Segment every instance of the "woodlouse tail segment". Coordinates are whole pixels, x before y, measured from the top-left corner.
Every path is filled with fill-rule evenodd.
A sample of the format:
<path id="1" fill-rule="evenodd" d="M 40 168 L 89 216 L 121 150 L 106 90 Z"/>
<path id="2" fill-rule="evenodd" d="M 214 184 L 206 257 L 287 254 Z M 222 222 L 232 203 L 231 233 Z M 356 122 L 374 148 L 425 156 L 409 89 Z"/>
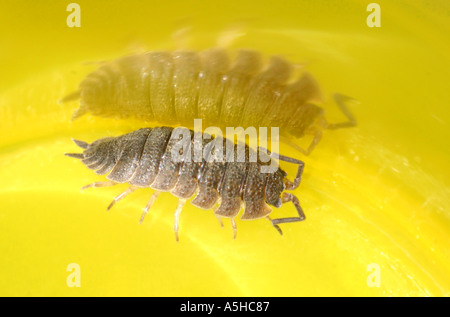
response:
<path id="1" fill-rule="evenodd" d="M 88 111 L 85 107 L 79 106 L 81 107 L 76 110 L 75 111 L 72 116 L 71 121 L 73 121 L 77 119 L 87 113 Z"/>
<path id="2" fill-rule="evenodd" d="M 347 117 L 348 121 L 343 122 L 339 123 L 334 123 L 332 124 L 328 123 L 326 127 L 328 129 L 337 129 L 342 128 L 353 127 L 357 125 L 357 122 L 353 115 L 345 104 L 349 102 L 356 102 L 358 101 L 350 97 L 340 94 L 335 93 L 333 96 L 334 98 L 336 103 L 340 109 L 343 114 Z"/>
<path id="3" fill-rule="evenodd" d="M 84 159 L 84 154 L 82 153 L 65 153 L 63 154 L 69 157 L 80 159 Z"/>
<path id="4" fill-rule="evenodd" d="M 81 95 L 81 90 L 78 90 L 64 97 L 58 101 L 59 103 L 63 103 L 79 99 Z"/>
<path id="5" fill-rule="evenodd" d="M 86 148 L 90 145 L 86 142 L 74 139 L 71 140 L 78 146 L 83 149 L 88 149 Z M 80 159 L 84 159 L 84 153 L 65 153 L 63 154 L 69 157 Z"/>
<path id="6" fill-rule="evenodd" d="M 78 146 L 83 149 L 87 149 L 89 145 L 87 142 L 82 141 L 74 139 L 71 140 Z"/>
<path id="7" fill-rule="evenodd" d="M 294 195 L 290 193 L 283 193 L 282 197 L 282 201 L 283 203 L 292 202 L 294 205 L 297 211 L 298 215 L 298 217 L 292 217 L 282 218 L 272 219 L 268 216 L 266 217 L 280 234 L 282 235 L 282 231 L 280 227 L 278 225 L 282 223 L 286 223 L 302 221 L 306 219 L 306 217 L 302 209 L 299 201 L 297 197 Z"/>

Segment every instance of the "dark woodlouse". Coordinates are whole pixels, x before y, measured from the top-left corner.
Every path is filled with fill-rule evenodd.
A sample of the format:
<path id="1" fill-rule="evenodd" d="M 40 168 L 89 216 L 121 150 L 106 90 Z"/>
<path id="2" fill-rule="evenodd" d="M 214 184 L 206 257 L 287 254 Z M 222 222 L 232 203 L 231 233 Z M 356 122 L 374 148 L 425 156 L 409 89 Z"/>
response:
<path id="1" fill-rule="evenodd" d="M 293 65 L 281 57 L 273 56 L 265 67 L 259 52 L 251 50 L 240 50 L 232 62 L 229 53 L 219 48 L 200 52 L 188 51 L 178 51 L 174 52 L 158 51 L 127 56 L 105 63 L 89 75 L 80 83 L 79 90 L 62 99 L 63 102 L 80 98 L 80 108 L 73 114 L 74 119 L 88 112 L 98 116 L 122 118 L 133 117 L 150 122 L 158 122 L 165 125 L 192 127 L 194 118 L 200 118 L 206 126 L 216 126 L 222 129 L 229 126 L 254 127 L 279 127 L 280 138 L 305 154 L 309 154 L 321 139 L 322 130 L 354 126 L 356 121 L 344 105 L 345 96 L 335 95 L 337 104 L 348 119 L 347 123 L 329 124 L 325 118 L 324 109 L 315 104 L 322 98 L 317 82 L 306 71 L 299 79 L 292 81 Z M 305 135 L 313 135 L 313 140 L 307 149 L 303 149 L 289 141 L 288 136 L 301 138 Z"/>
<path id="2" fill-rule="evenodd" d="M 67 156 L 79 159 L 97 174 L 102 175 L 109 173 L 105 182 L 96 182 L 82 188 L 111 186 L 120 183 L 127 183 L 131 186 L 115 198 L 108 208 L 109 209 L 117 202 L 138 188 L 150 187 L 155 190 L 144 210 L 141 222 L 160 192 L 169 192 L 180 199 L 175 214 L 174 231 L 178 242 L 179 215 L 187 199 L 196 196 L 190 203 L 203 209 L 213 209 L 219 203 L 214 212 L 217 217 L 231 218 L 235 238 L 236 231 L 235 217 L 239 214 L 243 203 L 244 209 L 241 219 L 251 220 L 266 217 L 281 235 L 279 224 L 304 220 L 305 216 L 297 197 L 284 190 L 294 190 L 299 186 L 304 166 L 302 161 L 268 152 L 259 148 L 255 150 L 244 144 L 245 154 L 244 160 L 238 160 L 237 143 L 230 143 L 234 153 L 225 152 L 228 139 L 216 139 L 199 132 L 202 137 L 197 139 L 198 134 L 186 128 L 157 127 L 140 129 L 118 137 L 108 137 L 97 140 L 90 144 L 83 141 L 73 140 L 76 144 L 85 150 L 81 153 L 66 153 Z M 298 170 L 293 182 L 286 179 L 287 173 L 277 166 L 271 173 L 261 173 L 261 167 L 271 163 L 271 158 L 297 164 Z M 298 213 L 297 217 L 272 219 L 268 216 L 272 210 L 269 206 L 279 207 L 285 202 L 292 202 Z M 179 135 L 183 128 L 190 137 L 187 146 L 180 151 L 175 148 L 180 139 Z M 223 142 L 223 153 L 214 152 L 213 140 Z M 209 155 L 201 156 L 201 161 L 194 158 L 196 146 Z M 222 156 L 222 161 L 208 159 L 211 154 Z M 174 153 L 180 154 L 180 160 L 174 160 Z M 251 161 L 252 155 L 258 159 Z"/>

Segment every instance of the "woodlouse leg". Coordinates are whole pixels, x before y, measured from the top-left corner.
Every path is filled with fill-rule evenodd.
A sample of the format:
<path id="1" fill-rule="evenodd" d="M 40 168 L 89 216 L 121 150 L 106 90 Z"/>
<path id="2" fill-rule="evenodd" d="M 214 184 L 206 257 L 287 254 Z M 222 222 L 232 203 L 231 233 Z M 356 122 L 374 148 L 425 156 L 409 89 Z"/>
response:
<path id="1" fill-rule="evenodd" d="M 114 199 L 107 208 L 107 211 L 111 209 L 114 205 L 117 202 L 121 200 L 137 189 L 138 189 L 138 187 L 130 186 L 130 187 L 120 194 L 114 198 Z"/>
<path id="2" fill-rule="evenodd" d="M 93 187 L 94 188 L 104 187 L 113 186 L 117 184 L 119 184 L 113 181 L 106 181 L 102 182 L 96 182 L 86 185 L 81 188 L 81 190 L 85 190 L 85 189 Z"/>
<path id="3" fill-rule="evenodd" d="M 149 210 L 159 195 L 160 193 L 159 191 L 155 191 L 152 195 L 147 204 L 143 210 L 144 210 L 142 214 L 140 219 L 139 224 L 143 224 L 142 223 L 145 217 L 148 213 Z"/>
<path id="4" fill-rule="evenodd" d="M 297 164 L 299 165 L 296 176 L 295 175 L 294 182 L 292 182 L 288 180 L 286 182 L 286 189 L 289 190 L 293 190 L 299 187 L 301 180 L 304 168 L 304 162 L 293 158 L 277 154 L 280 160 L 292 163 Z"/>
<path id="5" fill-rule="evenodd" d="M 282 202 L 284 203 L 288 202 L 292 202 L 294 205 L 298 213 L 298 217 L 292 217 L 273 219 L 268 218 L 280 234 L 282 234 L 282 232 L 278 225 L 278 224 L 285 223 L 302 221 L 306 218 L 302 209 L 300 205 L 300 203 L 297 197 L 290 193 L 283 193 L 282 198 Z"/>
<path id="6" fill-rule="evenodd" d="M 264 149 L 270 156 L 276 159 L 287 162 L 299 165 L 296 176 L 293 182 L 287 180 L 286 183 L 286 189 L 289 190 L 293 190 L 297 188 L 300 184 L 304 168 L 304 163 L 303 161 L 276 153 L 268 151 L 269 150 Z M 260 146 L 258 150 L 262 149 Z"/>
<path id="7" fill-rule="evenodd" d="M 315 134 L 313 139 L 308 147 L 307 151 L 306 149 L 306 154 L 307 156 L 311 154 L 311 153 L 320 141 L 322 137 L 322 131 L 320 130 L 316 130 Z"/>
<path id="8" fill-rule="evenodd" d="M 185 26 L 176 30 L 172 35 L 172 39 L 176 46 L 177 50 L 188 50 L 191 45 L 192 47 L 192 31 L 190 26 Z"/>
<path id="9" fill-rule="evenodd" d="M 224 226 L 221 218 L 219 217 L 221 216 L 219 216 L 215 214 L 215 215 L 217 218 L 222 229 L 223 227 L 224 229 Z"/>
<path id="10" fill-rule="evenodd" d="M 182 210 L 185 204 L 186 200 L 184 199 L 179 199 L 177 208 L 174 214 L 174 226 L 175 238 L 178 243 L 179 241 L 179 237 L 178 233 L 179 229 L 179 217 Z"/>
<path id="11" fill-rule="evenodd" d="M 221 48 L 228 48 L 235 42 L 237 38 L 244 36 L 246 34 L 244 30 L 243 29 L 244 25 L 236 24 L 229 27 L 224 31 L 221 34 L 217 40 L 217 46 Z"/>
<path id="12" fill-rule="evenodd" d="M 351 100 L 353 101 L 355 100 L 347 96 L 339 94 L 334 94 L 334 98 L 336 103 L 344 115 L 347 117 L 348 121 L 339 123 L 331 124 L 327 124 L 327 129 L 336 129 L 356 126 L 357 124 L 356 120 L 350 111 L 345 104 L 345 101 Z"/>
<path id="13" fill-rule="evenodd" d="M 283 235 L 283 233 L 281 229 L 278 225 L 273 223 L 271 218 L 268 216 L 266 216 L 266 219 L 268 219 L 276 230 L 277 230 L 280 235 Z"/>
<path id="14" fill-rule="evenodd" d="M 288 139 L 282 136 L 280 136 L 280 140 L 305 155 L 308 156 L 310 155 L 320 141 L 322 137 L 322 131 L 320 130 L 316 130 L 314 134 L 314 135 L 313 139 L 306 150 L 294 143 Z"/>
<path id="15" fill-rule="evenodd" d="M 231 218 L 231 223 L 233 230 L 233 239 L 236 239 L 237 233 L 237 228 L 235 220 L 235 218 Z"/>

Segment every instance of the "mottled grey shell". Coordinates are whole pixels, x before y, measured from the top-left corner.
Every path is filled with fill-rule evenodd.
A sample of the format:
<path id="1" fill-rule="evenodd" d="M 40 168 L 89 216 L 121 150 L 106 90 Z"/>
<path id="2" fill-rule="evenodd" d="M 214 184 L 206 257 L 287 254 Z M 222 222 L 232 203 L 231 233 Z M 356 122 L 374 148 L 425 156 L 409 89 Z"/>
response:
<path id="1" fill-rule="evenodd" d="M 312 101 L 319 99 L 320 93 L 317 84 L 310 74 L 304 73 L 298 80 L 290 81 L 293 66 L 281 57 L 272 57 L 268 65 L 264 66 L 260 54 L 250 50 L 240 50 L 232 62 L 228 53 L 221 49 L 213 49 L 200 52 L 185 51 L 175 52 L 160 51 L 128 56 L 106 63 L 90 74 L 81 82 L 78 92 L 65 98 L 66 101 L 80 96 L 80 107 L 74 115 L 74 119 L 88 112 L 98 116 L 122 118 L 134 117 L 149 122 L 158 122 L 162 124 L 192 127 L 194 118 L 203 119 L 204 126 L 216 126 L 222 129 L 229 126 L 236 127 L 279 127 L 281 135 L 303 136 L 318 117 L 323 116 L 323 109 L 313 104 Z"/>
<path id="2" fill-rule="evenodd" d="M 193 159 L 194 152 L 190 151 L 192 157 L 188 158 L 187 153 L 179 163 L 172 158 L 172 148 L 178 139 L 171 137 L 174 129 L 169 127 L 158 127 L 154 128 L 145 128 L 117 137 L 102 138 L 88 145 L 80 157 L 83 163 L 98 174 L 102 175 L 108 173 L 107 178 L 112 181 L 120 183 L 126 183 L 138 187 L 149 187 L 159 191 L 167 191 L 180 198 L 187 199 L 195 195 L 192 204 L 203 209 L 212 209 L 219 200 L 220 206 L 215 212 L 218 216 L 234 218 L 239 212 L 243 202 L 245 211 L 240 219 L 255 219 L 267 216 L 272 210 L 268 205 L 280 207 L 281 203 L 280 195 L 285 189 L 284 179 L 287 174 L 279 168 L 273 173 L 261 173 L 261 166 L 268 164 L 260 161 L 250 162 L 251 154 L 259 154 L 245 145 L 246 157 L 245 162 L 237 162 L 236 158 L 231 162 L 224 158 L 223 162 L 208 161 L 207 157 L 198 162 Z M 202 138 L 201 148 L 206 149 L 213 139 Z M 195 132 L 188 131 L 192 138 L 189 145 L 192 149 L 199 140 L 193 137 Z M 233 143 L 235 157 L 237 154 L 237 145 Z M 228 140 L 224 139 L 224 155 Z"/>

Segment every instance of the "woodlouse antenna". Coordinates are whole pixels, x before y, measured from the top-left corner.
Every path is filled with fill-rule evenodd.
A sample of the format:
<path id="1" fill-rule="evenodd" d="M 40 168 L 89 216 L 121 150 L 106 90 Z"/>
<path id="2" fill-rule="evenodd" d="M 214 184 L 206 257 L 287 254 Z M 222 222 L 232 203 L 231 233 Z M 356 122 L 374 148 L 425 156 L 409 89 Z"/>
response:
<path id="1" fill-rule="evenodd" d="M 333 99 L 334 98 L 336 103 L 344 115 L 347 117 L 348 121 L 344 122 L 331 124 L 327 124 L 326 128 L 329 129 L 337 129 L 342 128 L 353 127 L 357 125 L 357 122 L 353 115 L 347 107 L 345 103 L 349 101 L 356 102 L 358 102 L 356 100 L 350 97 L 340 94 L 337 93 L 333 95 Z"/>
<path id="2" fill-rule="evenodd" d="M 292 182 L 288 180 L 285 181 L 286 189 L 287 190 L 293 190 L 299 187 L 301 180 L 304 168 L 304 162 L 300 160 L 286 156 L 275 153 L 261 147 L 259 147 L 258 150 L 262 150 L 267 151 L 268 154 L 272 157 L 279 160 L 291 163 L 296 164 L 299 166 L 297 172 L 293 182 Z"/>
<path id="3" fill-rule="evenodd" d="M 304 162 L 293 158 L 277 154 L 276 154 L 278 158 L 282 161 L 284 161 L 295 164 L 298 164 L 298 170 L 293 182 L 286 180 L 285 184 L 286 186 L 286 190 L 293 190 L 299 187 L 301 180 L 304 168 Z"/>
<path id="4" fill-rule="evenodd" d="M 273 223 L 271 218 L 268 216 L 266 216 L 266 219 L 268 219 L 276 230 L 277 230 L 280 235 L 283 235 L 283 233 L 281 229 L 278 225 Z"/>
<path id="5" fill-rule="evenodd" d="M 282 201 L 283 203 L 292 202 L 294 205 L 297 211 L 298 215 L 298 217 L 292 217 L 282 218 L 272 219 L 267 216 L 266 218 L 269 219 L 272 224 L 278 232 L 282 235 L 282 231 L 278 224 L 284 223 L 297 222 L 305 220 L 306 218 L 299 201 L 297 197 L 294 195 L 290 193 L 283 193 L 282 197 Z"/>

